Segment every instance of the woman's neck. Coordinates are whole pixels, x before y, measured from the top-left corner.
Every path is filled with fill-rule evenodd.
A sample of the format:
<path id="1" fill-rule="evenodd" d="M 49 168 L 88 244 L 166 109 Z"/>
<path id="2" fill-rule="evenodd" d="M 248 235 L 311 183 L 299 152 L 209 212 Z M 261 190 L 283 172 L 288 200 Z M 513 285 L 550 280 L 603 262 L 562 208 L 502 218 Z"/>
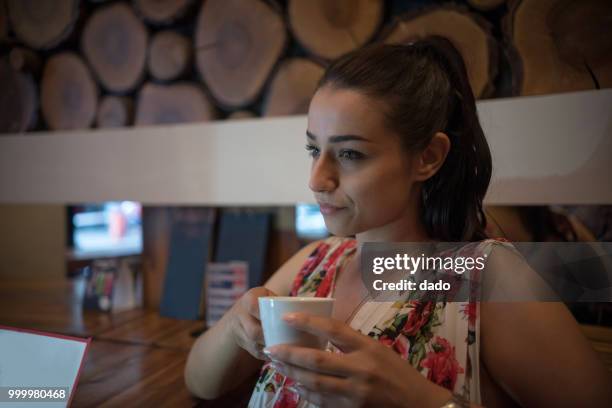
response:
<path id="1" fill-rule="evenodd" d="M 408 225 L 395 225 L 391 228 L 388 226 L 363 232 L 363 233 L 356 234 L 356 239 L 359 245 L 365 242 L 427 242 L 432 240 L 425 231 L 424 226 L 416 224 L 410 224 Z"/>
<path id="2" fill-rule="evenodd" d="M 391 222 L 380 227 L 361 232 L 356 234 L 356 239 L 359 245 L 365 242 L 427 242 L 432 240 L 427 233 L 424 225 L 419 216 L 418 204 L 414 203 L 415 204 L 406 209 L 403 215 Z"/>

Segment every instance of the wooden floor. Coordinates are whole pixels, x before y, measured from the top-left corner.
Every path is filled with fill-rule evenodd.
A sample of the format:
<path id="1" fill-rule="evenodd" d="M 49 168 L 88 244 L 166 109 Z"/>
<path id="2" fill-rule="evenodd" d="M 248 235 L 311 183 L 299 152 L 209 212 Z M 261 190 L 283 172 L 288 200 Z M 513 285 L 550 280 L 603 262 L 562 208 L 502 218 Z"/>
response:
<path id="1" fill-rule="evenodd" d="M 157 313 L 140 309 L 113 315 L 82 310 L 73 284 L 68 281 L 60 282 L 0 281 L 0 324 L 84 337 L 93 337 L 71 407 L 165 407 L 217 407 L 246 406 L 252 387 L 252 381 L 225 398 L 214 401 L 204 401 L 193 398 L 185 387 L 183 376 L 184 367 L 188 352 L 195 339 L 190 333 L 202 329 L 203 322 L 184 321 L 160 317 Z"/>

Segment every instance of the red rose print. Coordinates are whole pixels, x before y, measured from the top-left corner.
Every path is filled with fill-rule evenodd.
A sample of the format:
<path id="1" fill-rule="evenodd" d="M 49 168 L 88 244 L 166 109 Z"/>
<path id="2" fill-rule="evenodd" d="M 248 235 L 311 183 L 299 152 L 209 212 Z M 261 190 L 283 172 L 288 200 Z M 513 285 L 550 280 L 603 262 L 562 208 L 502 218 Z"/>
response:
<path id="1" fill-rule="evenodd" d="M 316 266 L 323 260 L 327 253 L 330 247 L 328 244 L 322 243 L 311 253 L 301 268 L 293 282 L 292 289 L 290 295 L 292 296 L 296 296 L 302 284 L 305 277 L 306 276 L 313 272 Z"/>
<path id="2" fill-rule="evenodd" d="M 289 390 L 285 387 L 282 387 L 279 392 L 279 394 L 272 408 L 296 408 L 299 400 L 299 394 L 296 393 Z"/>
<path id="3" fill-rule="evenodd" d="M 318 287 L 315 293 L 314 297 L 327 297 L 330 291 L 333 278 L 335 274 L 335 268 L 331 268 L 325 272 L 325 275 Z"/>
<path id="4" fill-rule="evenodd" d="M 464 316 L 468 318 L 468 329 L 472 331 L 476 330 L 475 329 L 475 324 L 477 316 L 477 307 L 475 302 L 471 302 L 469 303 L 462 306 L 464 307 L 460 310 L 463 312 Z"/>
<path id="5" fill-rule="evenodd" d="M 415 305 L 411 310 L 409 314 L 408 318 L 401 331 L 403 333 L 407 336 L 412 336 L 416 334 L 428 321 L 433 311 L 435 306 L 433 302 L 425 302 L 415 301 L 414 304 Z"/>
<path id="6" fill-rule="evenodd" d="M 408 338 L 402 334 L 400 333 L 393 342 L 393 349 L 397 352 L 398 352 L 402 359 L 407 360 L 408 360 L 410 347 L 410 342 Z"/>
<path id="7" fill-rule="evenodd" d="M 390 347 L 393 345 L 393 339 L 392 339 L 386 335 L 382 335 L 378 340 L 380 342 L 384 345 Z"/>
<path id="8" fill-rule="evenodd" d="M 459 373 L 464 373 L 464 369 L 459 364 L 455 357 L 455 347 L 450 344 L 446 339 L 437 336 L 434 343 L 432 344 L 434 351 L 428 352 L 426 357 L 421 363 L 421 367 L 428 368 L 427 379 L 452 391 L 453 390 Z"/>
<path id="9" fill-rule="evenodd" d="M 283 375 L 277 372 L 274 375 L 274 382 L 277 383 L 281 383 L 283 379 Z"/>
<path id="10" fill-rule="evenodd" d="M 330 256 L 323 267 L 323 271 L 325 271 L 325 274 L 315 293 L 315 297 L 327 297 L 331 289 L 332 282 L 337 269 L 338 259 L 349 249 L 355 246 L 355 241 L 350 240 L 344 243 L 337 248 Z"/>

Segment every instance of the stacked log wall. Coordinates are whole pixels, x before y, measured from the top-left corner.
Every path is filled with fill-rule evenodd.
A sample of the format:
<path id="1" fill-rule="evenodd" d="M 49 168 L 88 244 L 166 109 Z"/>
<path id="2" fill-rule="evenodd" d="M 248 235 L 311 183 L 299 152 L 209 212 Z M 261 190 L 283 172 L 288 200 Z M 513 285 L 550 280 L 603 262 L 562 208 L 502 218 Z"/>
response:
<path id="1" fill-rule="evenodd" d="M 476 97 L 481 99 L 585 90 L 612 86 L 612 37 L 608 22 L 612 15 L 612 3 L 606 0 L 475 0 L 453 1 L 351 0 L 129 0 L 106 1 L 76 0 L 0 0 L 0 86 L 4 91 L 0 96 L 0 133 L 129 126 L 196 121 L 306 114 L 310 97 L 326 66 L 335 58 L 369 44 L 381 42 L 408 43 L 434 34 L 450 39 L 464 57 Z M 62 76 L 52 69 L 61 55 L 70 55 L 69 73 Z M 187 96 L 198 106 L 194 109 L 174 107 L 172 101 Z M 71 120 L 59 120 L 58 115 L 71 116 Z"/>

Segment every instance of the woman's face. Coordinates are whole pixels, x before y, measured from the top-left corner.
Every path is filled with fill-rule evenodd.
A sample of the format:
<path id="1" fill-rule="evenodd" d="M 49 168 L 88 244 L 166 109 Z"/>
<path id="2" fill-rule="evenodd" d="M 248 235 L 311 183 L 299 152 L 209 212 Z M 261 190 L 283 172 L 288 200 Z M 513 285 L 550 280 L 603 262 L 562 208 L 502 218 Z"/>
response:
<path id="1" fill-rule="evenodd" d="M 311 101 L 308 115 L 307 148 L 312 156 L 312 162 L 309 186 L 321 208 L 328 230 L 334 235 L 347 236 L 370 231 L 383 231 L 385 227 L 406 218 L 414 218 L 417 214 L 413 165 L 414 160 L 401 147 L 399 137 L 385 126 L 381 103 L 356 91 L 325 86 L 316 92 Z"/>

